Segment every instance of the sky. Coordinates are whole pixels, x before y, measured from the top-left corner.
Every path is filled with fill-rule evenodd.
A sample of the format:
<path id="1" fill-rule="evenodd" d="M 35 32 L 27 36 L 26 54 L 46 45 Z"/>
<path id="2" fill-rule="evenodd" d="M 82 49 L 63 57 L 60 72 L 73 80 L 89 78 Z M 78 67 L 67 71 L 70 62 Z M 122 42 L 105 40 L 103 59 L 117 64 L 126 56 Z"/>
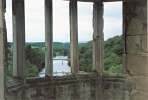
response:
<path id="1" fill-rule="evenodd" d="M 26 42 L 44 42 L 45 40 L 45 31 L 44 4 L 44 0 L 25 0 L 25 28 L 26 38 L 25 36 Z M 56 42 L 69 42 L 70 40 L 69 20 L 69 1 L 55 0 L 53 0 L 53 41 Z M 122 2 L 111 2 L 107 3 L 104 3 L 104 31 L 104 40 L 108 40 L 107 39 L 117 35 L 121 35 L 122 33 Z M 79 2 L 78 3 L 78 41 L 88 41 L 92 40 L 93 29 L 92 27 L 93 7 L 93 3 Z M 7 2 L 7 7 L 5 16 L 6 20 L 7 30 L 8 37 L 8 41 L 11 42 L 13 41 L 12 28 L 12 0 L 6 0 Z"/>

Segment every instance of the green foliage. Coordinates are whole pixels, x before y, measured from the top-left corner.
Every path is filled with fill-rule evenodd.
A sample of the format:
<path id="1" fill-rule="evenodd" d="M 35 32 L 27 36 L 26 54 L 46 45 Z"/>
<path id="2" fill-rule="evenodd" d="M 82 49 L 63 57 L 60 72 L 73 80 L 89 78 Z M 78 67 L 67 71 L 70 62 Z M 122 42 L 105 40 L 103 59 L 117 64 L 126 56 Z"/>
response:
<path id="1" fill-rule="evenodd" d="M 123 49 L 122 36 L 116 36 L 112 38 L 111 38 L 106 41 L 105 40 L 104 47 L 104 67 L 105 71 L 112 72 L 110 73 L 115 73 L 114 71 L 109 68 L 117 68 L 118 70 L 118 66 L 122 64 L 122 61 L 123 57 L 122 59 Z M 122 70 L 120 70 L 120 73 L 122 73 Z M 122 67 L 121 65 L 120 67 Z"/>
<path id="2" fill-rule="evenodd" d="M 38 77 L 38 73 L 39 73 L 37 66 L 32 64 L 27 60 L 26 63 L 26 69 L 27 67 L 26 73 L 27 77 Z"/>
<path id="3" fill-rule="evenodd" d="M 112 38 L 111 38 L 104 42 L 104 66 L 105 72 L 110 73 L 122 73 L 123 69 L 122 64 L 122 59 L 123 49 L 122 36 L 116 36 Z M 80 71 L 91 72 L 92 70 L 92 50 L 93 46 L 92 45 L 92 41 L 89 41 L 89 42 L 79 47 L 79 69 Z"/>
<path id="4" fill-rule="evenodd" d="M 45 52 L 40 48 L 32 48 L 31 45 L 27 45 L 26 48 L 26 60 L 30 61 L 30 63 L 37 66 L 39 72 L 40 70 L 41 72 L 42 67 L 43 68 L 45 64 Z"/>
<path id="5" fill-rule="evenodd" d="M 89 41 L 89 42 L 81 46 L 79 46 L 79 70 L 82 71 L 88 72 L 92 72 L 92 41 Z"/>
<path id="6" fill-rule="evenodd" d="M 12 44 L 8 42 L 7 45 L 8 49 L 7 47 L 8 51 L 8 65 L 7 76 L 7 80 L 12 80 L 13 74 L 13 66 L 12 68 L 13 64 L 13 60 L 12 62 L 13 58 L 12 53 Z"/>
<path id="7" fill-rule="evenodd" d="M 69 47 L 59 46 L 57 46 L 53 48 L 54 53 L 56 53 L 56 56 L 68 56 L 69 52 Z"/>
<path id="8" fill-rule="evenodd" d="M 13 64 L 12 61 L 8 61 L 8 67 L 7 76 L 7 80 L 12 80 L 13 74 L 13 66 L 12 68 Z"/>
<path id="9" fill-rule="evenodd" d="M 112 66 L 111 65 L 107 71 L 104 72 L 107 73 L 123 73 L 123 67 L 121 63 L 120 65 Z"/>
<path id="10" fill-rule="evenodd" d="M 45 42 L 27 42 L 26 45 L 29 45 L 39 47 L 45 47 Z"/>
<path id="11" fill-rule="evenodd" d="M 66 56 L 70 53 L 69 52 L 70 43 L 54 42 L 53 43 L 53 54 L 54 58 L 56 56 Z M 45 53 L 45 49 L 44 46 L 45 48 L 45 42 L 37 42 L 33 43 L 30 42 L 26 43 L 28 47 L 28 45 L 29 45 L 35 48 L 44 48 L 44 50 Z"/>
<path id="12" fill-rule="evenodd" d="M 53 57 L 58 56 L 69 56 L 70 47 L 70 43 L 68 42 L 64 43 L 60 42 L 53 42 Z M 27 45 L 31 45 L 33 49 L 34 48 L 39 48 L 43 50 L 44 52 L 45 50 L 45 42 L 29 42 L 25 44 Z M 86 43 L 79 43 L 79 46 L 81 46 L 85 44 Z"/>
<path id="13" fill-rule="evenodd" d="M 40 67 L 44 67 L 44 60 L 45 52 L 40 48 L 32 48 L 32 47 L 31 45 L 27 45 L 26 48 L 26 76 L 29 77 L 38 77 L 39 70 L 43 69 Z M 8 67 L 7 80 L 11 80 L 13 76 L 13 66 L 12 68 L 13 64 L 13 57 L 12 48 L 12 44 L 10 43 L 8 47 L 9 52 L 8 53 Z"/>
<path id="14" fill-rule="evenodd" d="M 53 53 L 53 57 L 56 57 L 56 53 L 54 51 Z"/>

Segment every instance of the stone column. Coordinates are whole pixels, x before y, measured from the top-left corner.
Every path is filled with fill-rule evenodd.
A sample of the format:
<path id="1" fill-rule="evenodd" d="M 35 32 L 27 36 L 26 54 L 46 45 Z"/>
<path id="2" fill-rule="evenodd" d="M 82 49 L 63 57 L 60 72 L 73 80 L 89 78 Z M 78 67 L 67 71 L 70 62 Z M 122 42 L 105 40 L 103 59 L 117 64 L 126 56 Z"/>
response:
<path id="1" fill-rule="evenodd" d="M 70 0 L 70 5 L 69 3 L 70 10 L 69 8 L 70 12 L 70 46 L 71 44 L 70 49 L 70 57 L 72 73 L 75 75 L 77 75 L 79 71 L 79 67 L 78 52 L 78 27 L 77 12 L 77 1 L 73 0 Z"/>
<path id="2" fill-rule="evenodd" d="M 0 49 L 1 47 L 0 52 L 0 99 L 4 100 L 4 72 L 3 59 L 4 59 L 3 52 L 4 52 L 3 47 L 4 44 L 3 43 L 4 39 L 3 38 L 4 31 L 3 33 L 3 7 L 2 0 L 0 0 Z"/>
<path id="3" fill-rule="evenodd" d="M 26 75 L 25 76 L 26 72 L 25 57 L 25 21 L 24 6 L 24 0 L 12 0 L 12 11 L 13 17 L 12 15 L 13 20 L 12 18 L 13 22 L 13 75 L 14 77 L 24 79 Z"/>
<path id="4" fill-rule="evenodd" d="M 45 0 L 45 73 L 48 77 L 53 76 L 53 22 L 52 7 L 52 0 Z"/>
<path id="5" fill-rule="evenodd" d="M 103 62 L 103 54 L 104 52 L 103 53 L 104 42 L 103 44 L 104 40 L 103 27 L 104 21 L 103 16 L 104 6 L 102 2 L 95 2 L 93 6 L 93 70 L 99 73 L 101 73 L 102 72 L 104 68 L 103 65 L 104 65 Z"/>
<path id="6" fill-rule="evenodd" d="M 134 82 L 132 90 L 130 93 L 130 100 L 147 100 L 148 98 L 148 41 L 147 22 L 147 0 L 141 0 L 139 1 L 127 2 L 123 2 L 123 13 L 124 31 L 124 39 L 125 46 L 124 57 L 124 61 L 125 73 L 129 75 L 132 79 L 133 77 L 135 84 Z"/>
<path id="7" fill-rule="evenodd" d="M 0 52 L 0 100 L 4 100 L 5 98 L 5 92 L 7 85 L 6 87 L 7 81 L 7 65 L 8 67 L 7 62 L 7 35 L 6 31 L 5 20 L 4 15 L 6 7 L 5 0 L 0 0 L 0 49 L 1 47 Z"/>

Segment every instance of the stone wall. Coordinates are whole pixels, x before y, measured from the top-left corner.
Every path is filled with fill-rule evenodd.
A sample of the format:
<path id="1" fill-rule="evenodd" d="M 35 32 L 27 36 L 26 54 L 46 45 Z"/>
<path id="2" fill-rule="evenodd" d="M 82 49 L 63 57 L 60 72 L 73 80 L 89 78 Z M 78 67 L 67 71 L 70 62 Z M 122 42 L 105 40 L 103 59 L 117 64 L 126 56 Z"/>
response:
<path id="1" fill-rule="evenodd" d="M 130 100 L 147 100 L 148 98 L 148 43 L 147 38 L 148 40 L 147 25 L 147 0 L 140 0 L 142 1 L 127 2 L 123 2 L 123 6 L 124 26 L 125 44 L 125 64 L 124 62 L 125 68 L 125 73 L 129 74 L 130 76 L 131 77 L 135 79 L 135 87 L 130 93 Z"/>
<path id="2" fill-rule="evenodd" d="M 116 76 L 117 75 L 112 76 L 108 75 L 103 75 L 102 80 L 102 100 L 129 100 L 129 99 L 130 88 L 132 88 L 131 79 L 129 79 L 125 78 L 125 77 L 124 75 L 120 75 Z"/>
<path id="3" fill-rule="evenodd" d="M 18 82 L 12 84 L 11 82 L 9 85 L 10 87 L 7 93 L 6 94 L 6 100 L 129 100 L 129 83 L 124 76 L 106 76 L 108 75 L 103 76 L 103 80 L 99 75 L 95 74 L 91 74 L 93 75 L 85 75 L 77 77 L 73 76 L 57 77 L 53 77 L 52 79 L 48 78 L 33 78 L 27 79 L 25 84 L 17 83 Z M 101 82 L 102 79 L 102 83 Z"/>

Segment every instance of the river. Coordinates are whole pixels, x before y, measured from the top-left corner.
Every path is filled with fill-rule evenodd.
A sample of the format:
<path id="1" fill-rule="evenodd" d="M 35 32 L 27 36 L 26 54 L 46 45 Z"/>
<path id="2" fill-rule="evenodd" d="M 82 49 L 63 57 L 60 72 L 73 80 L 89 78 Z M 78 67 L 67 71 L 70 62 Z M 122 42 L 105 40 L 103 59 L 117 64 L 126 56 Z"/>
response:
<path id="1" fill-rule="evenodd" d="M 69 67 L 67 63 L 69 62 L 66 60 L 59 60 L 63 58 L 59 57 L 61 58 L 57 60 L 53 60 L 53 76 L 63 76 L 64 75 L 72 73 L 71 72 L 71 67 Z M 44 67 L 40 73 L 39 72 L 39 77 L 44 77 L 45 75 L 45 69 Z M 64 56 L 64 58 L 65 58 L 65 57 Z"/>

